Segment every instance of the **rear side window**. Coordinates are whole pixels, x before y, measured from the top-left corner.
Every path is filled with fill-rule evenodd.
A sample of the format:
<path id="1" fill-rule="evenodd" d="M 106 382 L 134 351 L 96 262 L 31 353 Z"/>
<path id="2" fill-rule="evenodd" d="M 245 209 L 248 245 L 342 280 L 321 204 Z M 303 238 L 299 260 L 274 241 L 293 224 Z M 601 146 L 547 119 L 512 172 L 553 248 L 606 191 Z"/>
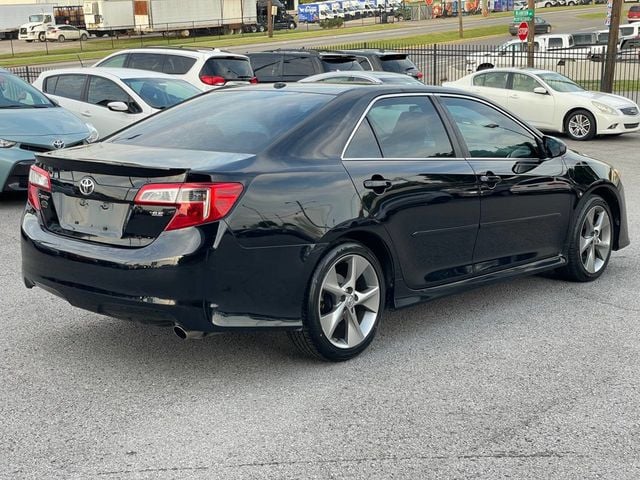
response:
<path id="1" fill-rule="evenodd" d="M 163 148 L 242 153 L 256 153 L 262 150 L 281 134 L 292 129 L 334 98 L 334 95 L 315 94 L 275 90 L 227 90 L 222 93 L 212 93 L 199 97 L 197 101 L 188 101 L 134 125 L 112 139 L 114 143 L 149 146 Z M 237 112 L 251 112 L 251 115 L 242 115 Z"/>
<path id="2" fill-rule="evenodd" d="M 143 53 L 132 53 L 129 60 L 128 68 L 130 68 L 153 71 L 158 72 L 162 72 L 164 59 L 164 55 L 159 54 Z"/>
<path id="3" fill-rule="evenodd" d="M 365 118 L 358 128 L 351 140 L 347 149 L 345 152 L 345 158 L 354 159 L 359 159 L 382 158 L 382 155 L 376 139 L 368 119 Z"/>
<path id="4" fill-rule="evenodd" d="M 76 100 L 82 100 L 86 76 L 84 75 L 60 75 L 58 76 L 48 78 L 45 87 L 45 92 L 55 95 Z"/>
<path id="5" fill-rule="evenodd" d="M 361 71 L 363 69 L 358 60 L 354 59 L 344 58 L 329 58 L 323 57 L 321 61 L 325 72 L 334 71 L 357 70 Z"/>
<path id="6" fill-rule="evenodd" d="M 359 63 L 363 70 L 369 71 L 373 70 L 372 66 L 370 62 L 367 57 L 357 57 Z"/>
<path id="7" fill-rule="evenodd" d="M 210 58 L 203 67 L 200 73 L 201 76 L 217 76 L 222 77 L 226 80 L 250 80 L 253 76 L 253 71 L 250 62 L 246 58 L 230 57 L 228 58 Z"/>
<path id="8" fill-rule="evenodd" d="M 162 71 L 167 74 L 178 75 L 183 75 L 187 73 L 192 67 L 195 63 L 197 59 L 189 57 L 174 55 L 165 55 Z"/>
<path id="9" fill-rule="evenodd" d="M 119 68 L 124 67 L 125 62 L 126 58 L 126 54 L 120 54 L 122 55 L 117 55 L 106 60 L 99 64 L 100 67 L 110 67 Z"/>
<path id="10" fill-rule="evenodd" d="M 384 56 L 380 58 L 382 65 L 382 70 L 387 71 L 398 73 L 405 73 L 417 70 L 416 66 L 405 56 Z"/>
<path id="11" fill-rule="evenodd" d="M 490 72 L 488 73 L 480 74 L 473 78 L 473 84 L 476 86 L 481 86 L 493 88 L 500 88 L 504 89 L 507 85 L 507 81 L 509 73 L 507 72 Z"/>
<path id="12" fill-rule="evenodd" d="M 454 151 L 444 126 L 434 106 L 428 98 L 420 97 L 399 97 L 382 99 L 374 104 L 367 115 L 383 154 L 384 158 L 412 159 L 454 157 Z"/>
<path id="13" fill-rule="evenodd" d="M 552 49 L 562 48 L 563 46 L 563 40 L 560 38 L 551 38 L 550 37 L 548 46 L 550 49 L 554 48 Z"/>

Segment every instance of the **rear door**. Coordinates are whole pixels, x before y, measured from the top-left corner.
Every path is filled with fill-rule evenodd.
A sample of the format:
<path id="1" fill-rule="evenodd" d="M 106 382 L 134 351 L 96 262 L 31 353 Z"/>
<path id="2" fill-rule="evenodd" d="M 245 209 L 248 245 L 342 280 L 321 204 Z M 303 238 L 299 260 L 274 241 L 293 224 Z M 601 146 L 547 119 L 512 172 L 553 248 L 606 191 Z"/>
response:
<path id="1" fill-rule="evenodd" d="M 480 188 L 481 219 L 474 255 L 474 268 L 477 274 L 481 274 L 560 255 L 569 225 L 573 199 L 572 187 L 563 178 L 565 168 L 561 158 L 545 159 L 535 135 L 512 118 L 480 99 L 451 96 L 443 96 L 439 99 L 449 113 L 468 149 L 468 160 L 476 174 Z"/>
<path id="2" fill-rule="evenodd" d="M 343 155 L 344 164 L 353 180 L 368 215 L 386 228 L 395 246 L 405 282 L 410 288 L 419 289 L 462 278 L 472 274 L 472 256 L 478 227 L 480 212 L 476 179 L 472 168 L 458 153 L 429 95 L 384 96 L 373 103 L 355 131 Z"/>
<path id="3" fill-rule="evenodd" d="M 497 71 L 488 71 L 476 75 L 472 79 L 472 91 L 489 99 L 497 103 L 505 108 L 508 108 L 508 98 L 509 92 L 507 89 L 509 76 L 509 72 Z"/>
<path id="4" fill-rule="evenodd" d="M 57 101 L 60 105 L 73 113 L 85 121 L 89 120 L 82 114 L 85 107 L 84 99 L 86 84 L 88 76 L 83 74 L 61 74 L 47 77 L 43 83 L 43 91 Z"/>

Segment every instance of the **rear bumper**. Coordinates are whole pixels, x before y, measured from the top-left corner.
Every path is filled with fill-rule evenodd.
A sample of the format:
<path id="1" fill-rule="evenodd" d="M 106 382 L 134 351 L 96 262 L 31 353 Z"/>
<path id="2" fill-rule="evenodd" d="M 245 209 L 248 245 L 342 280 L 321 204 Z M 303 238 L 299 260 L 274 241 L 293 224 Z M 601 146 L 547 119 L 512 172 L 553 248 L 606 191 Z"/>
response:
<path id="1" fill-rule="evenodd" d="M 118 318 L 166 326 L 178 324 L 189 330 L 210 331 L 211 323 L 206 320 L 200 278 L 206 255 L 200 230 L 190 229 L 164 233 L 148 247 L 134 249 L 126 249 L 92 244 L 56 235 L 42 229 L 36 215 L 27 211 L 23 217 L 21 241 L 23 278 L 27 286 L 38 286 L 66 300 L 73 305 L 83 309 Z"/>
<path id="2" fill-rule="evenodd" d="M 224 223 L 164 232 L 148 246 L 140 248 L 123 248 L 86 242 L 58 235 L 43 229 L 35 212 L 28 209 L 23 216 L 21 238 L 23 279 L 27 287 L 38 286 L 66 300 L 76 307 L 113 317 L 164 326 L 178 325 L 187 330 L 210 332 L 241 329 L 250 330 L 268 328 L 297 329 L 301 327 L 301 311 L 307 286 L 307 278 L 319 257 L 321 249 L 306 245 L 266 248 L 243 248 L 226 228 Z"/>

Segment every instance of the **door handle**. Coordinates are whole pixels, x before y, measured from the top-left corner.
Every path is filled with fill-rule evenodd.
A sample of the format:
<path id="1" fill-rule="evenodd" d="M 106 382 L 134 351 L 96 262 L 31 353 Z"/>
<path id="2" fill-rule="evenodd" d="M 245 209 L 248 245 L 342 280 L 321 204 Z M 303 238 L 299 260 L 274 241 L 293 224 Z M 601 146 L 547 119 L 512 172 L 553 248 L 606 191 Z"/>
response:
<path id="1" fill-rule="evenodd" d="M 91 117 L 91 113 L 88 111 L 84 111 L 86 112 L 81 112 L 81 115 L 87 117 Z"/>
<path id="2" fill-rule="evenodd" d="M 480 181 L 484 183 L 491 184 L 496 184 L 500 182 L 501 182 L 501 177 L 497 175 L 495 175 L 489 172 L 489 173 L 480 176 Z"/>
<path id="3" fill-rule="evenodd" d="M 363 182 L 364 187 L 372 190 L 376 193 L 381 194 L 386 190 L 391 187 L 392 183 L 391 181 L 383 178 L 378 175 L 375 175 L 370 179 Z"/>
<path id="4" fill-rule="evenodd" d="M 511 98 L 516 99 L 520 98 L 519 95 L 515 94 L 512 94 L 508 96 Z"/>

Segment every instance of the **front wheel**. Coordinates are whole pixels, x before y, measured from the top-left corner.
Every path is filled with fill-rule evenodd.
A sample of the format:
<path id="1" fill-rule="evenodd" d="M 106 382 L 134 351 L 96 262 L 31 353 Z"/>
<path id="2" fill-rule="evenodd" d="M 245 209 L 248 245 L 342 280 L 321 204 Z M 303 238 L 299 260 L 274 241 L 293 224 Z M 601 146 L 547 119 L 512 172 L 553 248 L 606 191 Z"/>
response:
<path id="1" fill-rule="evenodd" d="M 38 40 L 41 42 L 45 42 L 46 40 L 46 36 L 44 32 L 40 32 L 38 36 Z"/>
<path id="2" fill-rule="evenodd" d="M 88 36 L 86 34 L 82 34 L 80 38 L 81 41 L 86 42 L 88 40 Z"/>
<path id="3" fill-rule="evenodd" d="M 607 266 L 610 258 L 614 235 L 611 211 L 607 203 L 600 197 L 595 195 L 587 199 L 578 212 L 576 221 L 571 234 L 567 265 L 558 272 L 565 278 L 572 281 L 583 282 L 595 280 L 603 273 Z"/>
<path id="4" fill-rule="evenodd" d="M 571 139 L 580 141 L 592 139 L 596 134 L 596 122 L 594 116 L 586 110 L 581 109 L 573 112 L 566 117 L 564 126 L 565 132 Z"/>
<path id="5" fill-rule="evenodd" d="M 304 353 L 329 361 L 343 361 L 353 358 L 366 349 L 373 339 L 384 309 L 385 291 L 384 276 L 379 262 L 370 250 L 358 243 L 349 242 L 337 246 L 328 252 L 316 268 L 311 279 L 304 310 L 302 331 L 289 332 L 289 336 L 297 348 Z"/>
<path id="6" fill-rule="evenodd" d="M 65 42 L 65 39 L 64 35 L 60 35 L 57 40 L 61 43 Z"/>

